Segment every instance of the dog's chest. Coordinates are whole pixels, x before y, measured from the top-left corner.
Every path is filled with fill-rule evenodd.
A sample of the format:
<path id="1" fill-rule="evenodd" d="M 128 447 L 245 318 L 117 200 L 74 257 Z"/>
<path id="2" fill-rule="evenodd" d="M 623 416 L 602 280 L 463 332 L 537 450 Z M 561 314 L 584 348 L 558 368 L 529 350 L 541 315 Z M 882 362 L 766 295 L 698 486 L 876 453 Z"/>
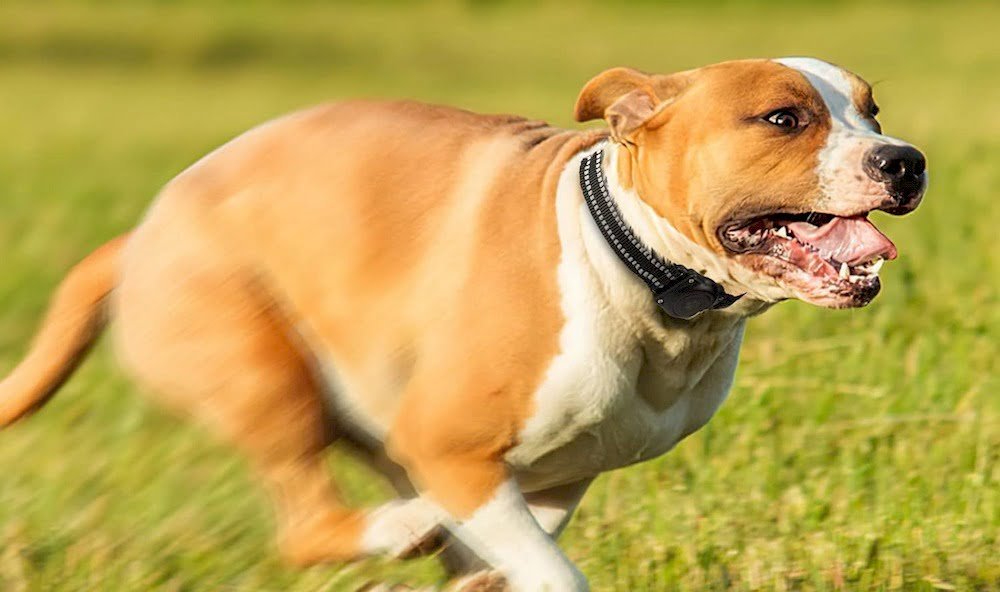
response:
<path id="1" fill-rule="evenodd" d="M 533 397 L 533 408 L 519 435 L 518 443 L 505 458 L 526 490 L 537 489 L 590 477 L 598 473 L 658 456 L 706 423 L 725 399 L 734 376 L 745 319 L 737 315 L 711 312 L 689 322 L 662 322 L 647 289 L 613 256 L 580 202 L 574 176 L 567 174 L 560 184 L 557 206 L 563 255 L 558 272 L 564 318 L 559 350 Z"/>
<path id="2" fill-rule="evenodd" d="M 586 340 L 579 334 L 572 336 L 575 347 L 563 351 L 553 363 L 544 383 L 535 394 L 535 411 L 526 423 L 517 446 L 506 457 L 527 490 L 573 481 L 661 455 L 686 436 L 703 426 L 722 404 L 733 381 L 743 325 L 725 322 L 686 331 L 639 337 L 609 327 L 595 328 L 592 338 L 603 332 L 603 339 Z"/>

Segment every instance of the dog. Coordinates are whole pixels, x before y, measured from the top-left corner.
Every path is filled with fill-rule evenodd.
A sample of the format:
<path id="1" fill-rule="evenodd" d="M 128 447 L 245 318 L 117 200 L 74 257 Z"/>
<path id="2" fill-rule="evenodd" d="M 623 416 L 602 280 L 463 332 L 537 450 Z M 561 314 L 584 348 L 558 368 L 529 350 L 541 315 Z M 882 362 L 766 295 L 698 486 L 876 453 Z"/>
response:
<path id="1" fill-rule="evenodd" d="M 604 119 L 606 129 L 565 130 L 520 117 L 481 114 L 412 102 L 351 101 L 319 106 L 265 123 L 212 152 L 168 183 L 135 229 L 97 249 L 69 272 L 56 292 L 29 354 L 0 385 L 0 425 L 8 425 L 42 405 L 70 374 L 110 318 L 114 344 L 124 366 L 170 408 L 195 418 L 245 453 L 276 504 L 279 550 L 295 564 L 417 553 L 444 536 L 460 588 L 506 586 L 515 591 L 581 591 L 588 582 L 555 543 L 595 475 L 661 455 L 710 420 L 731 388 L 746 321 L 780 301 L 794 298 L 827 308 L 863 307 L 878 294 L 880 264 L 896 256 L 895 245 L 866 218 L 874 209 L 902 215 L 918 207 L 926 188 L 925 157 L 912 145 L 882 134 L 870 85 L 846 69 L 812 58 L 731 61 L 663 76 L 614 67 L 586 83 L 575 104 L 576 121 Z M 730 303 L 680 319 L 663 313 L 637 271 L 626 266 L 586 205 L 580 165 L 594 162 L 603 186 L 636 243 L 731 295 Z M 324 450 L 336 440 L 348 445 L 391 480 L 401 498 L 368 511 L 344 506 L 324 467 Z"/>

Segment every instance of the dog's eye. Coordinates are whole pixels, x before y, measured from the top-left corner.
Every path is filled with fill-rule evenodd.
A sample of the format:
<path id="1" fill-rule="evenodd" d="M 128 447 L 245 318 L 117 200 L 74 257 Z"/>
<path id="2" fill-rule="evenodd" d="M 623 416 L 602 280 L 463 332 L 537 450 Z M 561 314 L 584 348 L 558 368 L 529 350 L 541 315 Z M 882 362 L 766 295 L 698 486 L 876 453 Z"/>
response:
<path id="1" fill-rule="evenodd" d="M 766 121 L 776 126 L 788 129 L 793 129 L 799 127 L 799 120 L 795 113 L 785 109 L 781 109 L 770 113 L 765 118 Z"/>

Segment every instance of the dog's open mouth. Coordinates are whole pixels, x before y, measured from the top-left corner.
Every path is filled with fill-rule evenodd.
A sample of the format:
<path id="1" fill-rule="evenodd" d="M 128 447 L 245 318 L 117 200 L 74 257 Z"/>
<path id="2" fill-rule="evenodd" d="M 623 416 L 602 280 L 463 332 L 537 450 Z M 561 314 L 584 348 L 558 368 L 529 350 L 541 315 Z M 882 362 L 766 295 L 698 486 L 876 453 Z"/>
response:
<path id="1" fill-rule="evenodd" d="M 719 237 L 724 247 L 738 255 L 757 255 L 786 264 L 778 267 L 794 266 L 799 282 L 803 280 L 810 285 L 801 287 L 811 290 L 854 295 L 856 300 L 866 303 L 879 291 L 878 272 L 885 260 L 895 258 L 897 253 L 894 244 L 867 219 L 867 213 L 846 217 L 817 212 L 798 214 L 771 214 L 725 225 L 719 231 Z M 776 266 L 767 264 L 758 267 L 771 269 Z"/>

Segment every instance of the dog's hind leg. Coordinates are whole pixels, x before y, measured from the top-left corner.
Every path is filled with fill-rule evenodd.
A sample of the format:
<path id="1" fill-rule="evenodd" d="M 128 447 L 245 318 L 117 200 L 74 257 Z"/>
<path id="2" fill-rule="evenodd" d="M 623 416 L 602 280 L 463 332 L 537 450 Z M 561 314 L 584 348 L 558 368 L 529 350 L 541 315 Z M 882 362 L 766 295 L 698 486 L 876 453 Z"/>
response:
<path id="1" fill-rule="evenodd" d="M 169 407 L 197 419 L 246 454 L 274 500 L 277 509 L 279 546 L 285 557 L 297 564 L 347 560 L 377 552 L 403 552 L 434 526 L 417 501 L 412 507 L 396 504 L 370 514 L 344 506 L 325 467 L 325 450 L 335 437 L 310 359 L 270 297 L 224 258 L 224 254 L 201 243 L 194 229 L 172 227 L 169 232 L 148 227 L 138 230 L 124 258 L 120 284 L 114 296 L 116 346 L 126 366 Z M 182 235 L 185 241 L 167 240 Z"/>

